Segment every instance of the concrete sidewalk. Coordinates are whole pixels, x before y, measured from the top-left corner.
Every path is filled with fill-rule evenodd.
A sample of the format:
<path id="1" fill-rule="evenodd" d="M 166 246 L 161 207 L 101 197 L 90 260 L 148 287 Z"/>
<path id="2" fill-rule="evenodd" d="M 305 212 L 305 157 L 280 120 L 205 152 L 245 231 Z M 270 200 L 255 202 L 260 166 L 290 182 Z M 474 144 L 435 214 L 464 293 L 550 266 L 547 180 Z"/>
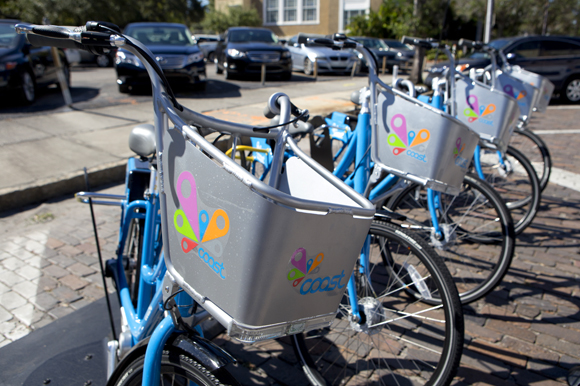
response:
<path id="1" fill-rule="evenodd" d="M 128 137 L 132 128 L 140 123 L 153 123 L 153 110 L 151 102 L 85 110 L 70 109 L 56 113 L 3 120 L 0 138 L 0 162 L 4 170 L 4 178 L 0 180 L 0 212 L 16 208 L 85 189 L 84 168 L 88 170 L 91 187 L 123 180 L 127 158 L 134 155 L 128 147 Z M 259 92 L 264 94 L 263 102 L 243 105 L 244 98 L 222 99 L 180 99 L 180 103 L 191 109 L 221 119 L 256 125 L 265 125 L 269 122 L 262 112 L 269 95 L 280 90 L 264 88 Z M 354 81 L 352 88 L 313 96 L 294 97 L 292 90 L 286 91 L 296 106 L 309 109 L 311 116 L 338 110 L 344 111 L 351 110 L 354 106 L 349 99 L 350 91 L 364 85 L 365 79 Z"/>

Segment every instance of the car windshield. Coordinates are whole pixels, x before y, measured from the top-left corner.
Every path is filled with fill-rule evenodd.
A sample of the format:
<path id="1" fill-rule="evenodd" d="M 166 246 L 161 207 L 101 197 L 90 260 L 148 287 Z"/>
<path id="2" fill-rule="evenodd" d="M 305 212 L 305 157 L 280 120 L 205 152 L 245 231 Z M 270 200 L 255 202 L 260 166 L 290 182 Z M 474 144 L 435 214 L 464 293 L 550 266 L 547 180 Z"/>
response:
<path id="1" fill-rule="evenodd" d="M 365 48 L 376 49 L 388 49 L 388 47 L 382 40 L 378 39 L 361 39 L 362 44 Z"/>
<path id="2" fill-rule="evenodd" d="M 185 27 L 173 26 L 136 26 L 134 27 L 130 27 L 126 32 L 127 35 L 135 38 L 146 45 L 159 45 L 182 46 L 189 46 L 195 44 L 190 33 Z"/>
<path id="3" fill-rule="evenodd" d="M 278 43 L 278 39 L 275 34 L 267 30 L 234 30 L 229 32 L 229 41 L 234 43 L 243 42 L 257 42 L 274 43 Z"/>
<path id="4" fill-rule="evenodd" d="M 16 46 L 18 36 L 15 30 L 15 26 L 11 24 L 0 24 L 0 47 L 7 47 L 11 48 Z"/>

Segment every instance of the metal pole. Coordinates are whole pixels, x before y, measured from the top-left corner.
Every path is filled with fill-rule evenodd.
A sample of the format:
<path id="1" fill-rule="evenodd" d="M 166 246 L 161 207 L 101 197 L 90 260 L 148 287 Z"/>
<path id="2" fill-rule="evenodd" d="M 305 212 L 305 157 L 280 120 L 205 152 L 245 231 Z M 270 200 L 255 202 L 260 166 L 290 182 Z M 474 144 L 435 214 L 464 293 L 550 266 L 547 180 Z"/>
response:
<path id="1" fill-rule="evenodd" d="M 484 42 L 487 43 L 490 41 L 493 18 L 494 0 L 487 0 L 487 9 L 486 18 L 485 31 Z"/>
<path id="2" fill-rule="evenodd" d="M 315 58 L 314 63 L 314 73 L 313 75 L 315 80 L 317 80 L 318 76 L 318 62 L 317 58 Z"/>
<path id="3" fill-rule="evenodd" d="M 351 79 L 354 78 L 355 75 L 357 70 L 358 60 L 353 64 L 353 65 L 351 73 Z"/>
<path id="4" fill-rule="evenodd" d="M 383 56 L 382 61 L 382 73 L 384 76 L 386 69 L 386 58 L 387 57 Z"/>
<path id="5" fill-rule="evenodd" d="M 265 85 L 266 73 L 266 64 L 263 63 L 261 66 L 261 84 L 264 85 Z"/>
<path id="6" fill-rule="evenodd" d="M 51 47 L 51 55 L 57 71 L 57 75 L 65 103 L 68 107 L 72 105 L 72 99 L 66 78 L 64 74 L 62 63 L 60 59 L 59 53 L 57 47 Z M 42 21 L 44 25 L 49 25 L 50 23 L 49 19 L 45 16 Z"/>

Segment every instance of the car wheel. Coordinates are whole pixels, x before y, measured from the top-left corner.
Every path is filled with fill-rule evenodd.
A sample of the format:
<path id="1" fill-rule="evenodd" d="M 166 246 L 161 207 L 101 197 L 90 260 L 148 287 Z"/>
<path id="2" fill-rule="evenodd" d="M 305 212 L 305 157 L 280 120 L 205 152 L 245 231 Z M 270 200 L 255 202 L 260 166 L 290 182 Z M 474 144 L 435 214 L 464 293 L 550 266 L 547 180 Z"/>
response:
<path id="1" fill-rule="evenodd" d="M 208 61 L 210 62 L 214 62 L 214 52 L 212 51 L 213 52 L 209 52 L 207 58 Z"/>
<path id="2" fill-rule="evenodd" d="M 27 104 L 30 104 L 34 102 L 36 98 L 36 85 L 34 80 L 30 72 L 24 71 L 21 75 L 21 79 L 20 100 Z"/>
<path id="3" fill-rule="evenodd" d="M 119 84 L 118 87 L 119 92 L 122 93 L 126 94 L 130 92 L 130 89 L 128 85 L 126 84 Z"/>
<path id="4" fill-rule="evenodd" d="M 576 77 L 571 79 L 567 81 L 563 89 L 562 96 L 565 102 L 572 103 L 576 103 L 580 102 L 580 78 Z"/>
<path id="5" fill-rule="evenodd" d="M 314 68 L 312 61 L 308 58 L 307 57 L 304 61 L 304 74 L 307 75 L 312 75 Z"/>
<path id="6" fill-rule="evenodd" d="M 109 67 L 111 63 L 110 57 L 107 55 L 98 55 L 96 59 L 96 62 L 99 67 Z"/>
<path id="7" fill-rule="evenodd" d="M 219 66 L 218 59 L 216 58 L 215 57 L 214 61 L 216 68 L 216 73 L 218 74 L 222 74 L 223 72 L 223 71 Z"/>

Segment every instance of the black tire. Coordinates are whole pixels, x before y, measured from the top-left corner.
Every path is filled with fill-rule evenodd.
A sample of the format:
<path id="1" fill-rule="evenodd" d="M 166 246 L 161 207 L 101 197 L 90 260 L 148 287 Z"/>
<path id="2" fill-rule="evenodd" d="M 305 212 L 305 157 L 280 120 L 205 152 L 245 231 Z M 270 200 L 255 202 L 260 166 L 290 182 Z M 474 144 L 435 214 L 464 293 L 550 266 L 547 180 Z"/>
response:
<path id="1" fill-rule="evenodd" d="M 104 68 L 109 67 L 112 63 L 112 61 L 109 55 L 98 55 L 95 59 L 97 66 L 100 67 Z"/>
<path id="2" fill-rule="evenodd" d="M 212 51 L 208 53 L 207 60 L 209 62 L 214 62 L 214 52 Z"/>
<path id="3" fill-rule="evenodd" d="M 175 348 L 166 348 L 162 356 L 160 373 L 162 378 L 161 385 L 181 385 L 186 386 L 191 385 L 208 386 L 231 385 L 240 385 L 223 367 L 213 373 L 189 356 Z M 142 376 L 143 376 L 144 354 L 132 362 L 121 372 L 117 373 L 116 379 L 109 379 L 106 385 L 117 386 L 141 386 Z"/>
<path id="4" fill-rule="evenodd" d="M 347 294 L 343 299 L 336 318 L 331 327 L 293 336 L 292 339 L 296 355 L 311 383 L 315 385 L 347 385 L 351 379 L 369 384 L 406 384 L 449 385 L 457 370 L 462 352 L 464 330 L 462 309 L 457 292 L 447 269 L 437 254 L 422 241 L 394 225 L 380 221 L 374 221 L 369 232 L 371 243 L 369 275 L 361 274 L 359 261 L 355 267 L 354 273 L 362 320 L 358 322 L 351 318 L 351 307 Z M 434 307 L 422 302 L 423 298 L 415 290 L 416 297 L 411 297 L 405 287 L 420 287 L 425 295 L 433 294 L 442 299 L 442 304 Z"/>
<path id="5" fill-rule="evenodd" d="M 285 72 L 280 76 L 281 80 L 286 81 L 290 81 L 292 77 L 292 73 L 290 70 L 289 72 Z"/>
<path id="6" fill-rule="evenodd" d="M 19 90 L 19 97 L 20 101 L 26 104 L 32 104 L 36 99 L 36 85 L 34 77 L 30 71 L 23 71 L 20 76 L 21 78 L 21 86 Z"/>
<path id="7" fill-rule="evenodd" d="M 510 145 L 525 155 L 532 164 L 539 180 L 541 192 L 545 189 L 549 181 L 552 166 L 551 157 L 548 147 L 542 139 L 531 130 L 516 128 L 510 140 Z"/>
<path id="8" fill-rule="evenodd" d="M 574 77 L 568 80 L 567 80 L 561 92 L 561 99 L 566 103 L 576 103 L 580 102 L 580 77 Z"/>
<path id="9" fill-rule="evenodd" d="M 312 75 L 314 71 L 314 65 L 312 61 L 308 58 L 305 58 L 304 63 L 304 74 L 308 76 Z"/>
<path id="10" fill-rule="evenodd" d="M 499 163 L 499 157 L 495 150 L 488 151 L 483 149 L 480 157 L 481 161 L 482 170 L 486 180 L 499 194 L 505 202 L 514 222 L 514 226 L 516 235 L 521 234 L 532 222 L 537 213 L 541 198 L 541 192 L 538 178 L 534 169 L 530 162 L 521 152 L 510 146 L 508 146 L 503 163 Z"/>
<path id="11" fill-rule="evenodd" d="M 445 241 L 436 240 L 427 202 L 427 190 L 417 184 L 410 184 L 397 196 L 389 202 L 387 208 L 405 216 L 401 225 L 414 229 L 420 237 L 431 245 L 444 260 L 457 287 L 462 304 L 467 304 L 481 298 L 494 289 L 500 282 L 509 268 L 514 253 L 515 243 L 515 235 L 513 221 L 507 207 L 499 195 L 489 185 L 475 176 L 467 174 L 457 196 L 440 194 L 439 207 L 436 211 L 438 221 L 445 234 Z"/>

